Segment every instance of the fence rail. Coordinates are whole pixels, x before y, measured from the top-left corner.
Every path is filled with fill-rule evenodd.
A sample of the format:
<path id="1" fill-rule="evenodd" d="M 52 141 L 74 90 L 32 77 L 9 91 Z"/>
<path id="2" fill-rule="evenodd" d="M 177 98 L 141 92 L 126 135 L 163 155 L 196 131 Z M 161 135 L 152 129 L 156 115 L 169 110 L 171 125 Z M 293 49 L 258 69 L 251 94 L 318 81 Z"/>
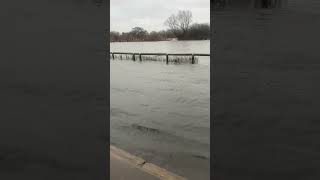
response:
<path id="1" fill-rule="evenodd" d="M 122 52 L 110 52 L 110 54 L 112 57 L 112 59 L 115 59 L 115 55 L 131 55 L 132 59 L 133 60 L 135 61 L 136 60 L 136 56 L 138 56 L 139 60 L 142 61 L 142 56 L 166 56 L 166 62 L 168 65 L 169 61 L 169 56 L 190 56 L 191 58 L 191 63 L 194 64 L 195 62 L 195 57 L 202 56 L 210 56 L 210 54 L 204 54 L 194 53 L 196 54 L 190 53 L 186 53 L 182 54 L 178 53 L 140 53 Z"/>

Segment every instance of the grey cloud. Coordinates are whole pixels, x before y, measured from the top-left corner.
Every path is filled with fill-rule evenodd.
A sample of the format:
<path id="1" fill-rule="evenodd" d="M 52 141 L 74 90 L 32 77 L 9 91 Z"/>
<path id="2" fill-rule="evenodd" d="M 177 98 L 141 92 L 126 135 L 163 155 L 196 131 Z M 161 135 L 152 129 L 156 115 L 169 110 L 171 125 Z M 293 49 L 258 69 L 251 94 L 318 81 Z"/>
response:
<path id="1" fill-rule="evenodd" d="M 180 10 L 186 9 L 191 10 L 193 14 L 193 18 L 195 22 L 205 22 L 210 23 L 210 0 L 146 0 L 111 0 L 110 5 L 111 30 L 119 31 L 122 32 L 129 31 L 136 26 L 140 26 L 148 30 L 148 31 L 165 29 L 166 28 L 163 24 L 166 18 Z"/>

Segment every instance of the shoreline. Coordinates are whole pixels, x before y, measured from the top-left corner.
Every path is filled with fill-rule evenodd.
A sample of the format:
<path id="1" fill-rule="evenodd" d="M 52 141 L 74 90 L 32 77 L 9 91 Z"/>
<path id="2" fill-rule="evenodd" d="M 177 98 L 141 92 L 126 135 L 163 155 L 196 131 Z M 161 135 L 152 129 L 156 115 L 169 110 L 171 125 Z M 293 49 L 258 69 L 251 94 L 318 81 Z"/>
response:
<path id="1" fill-rule="evenodd" d="M 164 180 L 187 180 L 187 179 L 183 177 L 171 172 L 156 165 L 152 163 L 150 163 L 141 158 L 131 154 L 121 149 L 116 147 L 117 146 L 110 145 L 110 156 L 113 156 L 120 160 L 125 161 L 126 163 L 131 165 L 138 169 L 151 175 L 159 179 Z"/>

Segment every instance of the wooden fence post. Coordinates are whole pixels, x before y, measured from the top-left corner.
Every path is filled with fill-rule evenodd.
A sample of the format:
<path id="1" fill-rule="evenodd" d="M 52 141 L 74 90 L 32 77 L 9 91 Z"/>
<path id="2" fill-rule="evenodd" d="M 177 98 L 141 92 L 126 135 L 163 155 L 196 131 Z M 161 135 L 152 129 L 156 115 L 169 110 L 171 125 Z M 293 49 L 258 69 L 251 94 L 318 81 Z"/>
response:
<path id="1" fill-rule="evenodd" d="M 190 63 L 194 64 L 195 62 L 195 58 L 193 53 L 192 56 L 192 62 Z"/>
<path id="2" fill-rule="evenodd" d="M 166 55 L 166 64 L 170 63 L 169 62 L 169 57 L 167 53 Z"/>

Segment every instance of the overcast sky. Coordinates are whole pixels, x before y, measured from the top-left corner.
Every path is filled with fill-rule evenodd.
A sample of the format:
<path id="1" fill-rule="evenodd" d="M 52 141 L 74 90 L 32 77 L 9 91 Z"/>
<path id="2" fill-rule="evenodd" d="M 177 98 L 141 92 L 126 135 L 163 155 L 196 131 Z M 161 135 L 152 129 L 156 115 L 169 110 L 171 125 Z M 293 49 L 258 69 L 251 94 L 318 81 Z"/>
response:
<path id="1" fill-rule="evenodd" d="M 157 31 L 168 28 L 164 26 L 164 21 L 172 14 L 176 14 L 180 10 L 191 10 L 193 15 L 193 22 L 202 23 L 210 23 L 210 0 L 110 0 L 110 22 L 111 24 L 110 31 L 128 32 L 134 27 L 138 26 L 142 27 L 150 32 L 154 30 Z"/>

